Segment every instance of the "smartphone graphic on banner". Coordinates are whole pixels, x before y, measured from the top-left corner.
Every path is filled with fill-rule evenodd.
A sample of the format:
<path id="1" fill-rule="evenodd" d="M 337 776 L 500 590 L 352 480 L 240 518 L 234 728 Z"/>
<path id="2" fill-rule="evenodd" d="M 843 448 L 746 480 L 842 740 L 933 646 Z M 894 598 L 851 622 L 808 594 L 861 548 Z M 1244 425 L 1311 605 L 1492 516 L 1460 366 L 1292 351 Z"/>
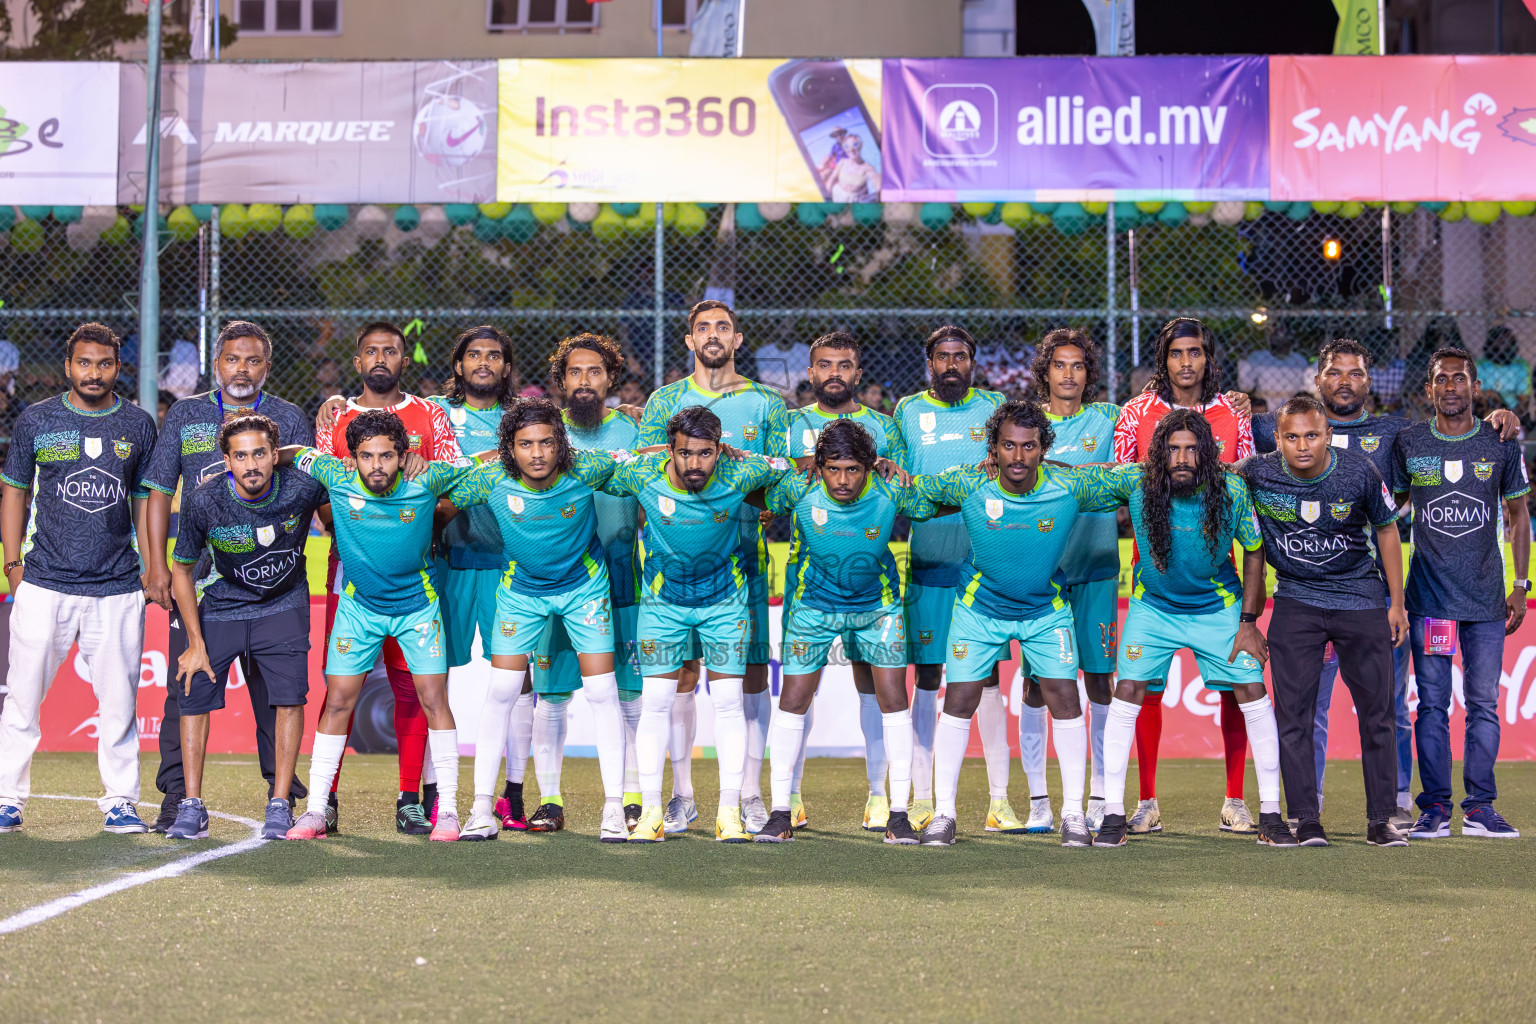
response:
<path id="1" fill-rule="evenodd" d="M 879 202 L 882 164 L 878 126 L 873 123 L 850 73 L 841 61 L 793 60 L 777 67 L 769 76 L 769 89 L 795 137 L 801 153 L 825 200 L 833 202 Z"/>

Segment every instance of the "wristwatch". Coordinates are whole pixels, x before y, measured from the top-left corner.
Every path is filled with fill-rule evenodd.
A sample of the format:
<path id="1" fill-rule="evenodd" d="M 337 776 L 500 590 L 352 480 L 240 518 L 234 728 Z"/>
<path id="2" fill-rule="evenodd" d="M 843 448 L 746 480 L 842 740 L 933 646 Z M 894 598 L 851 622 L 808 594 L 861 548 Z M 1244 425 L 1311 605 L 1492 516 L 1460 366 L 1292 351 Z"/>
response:
<path id="1" fill-rule="evenodd" d="M 1259 617 L 1257 614 L 1243 612 L 1245 613 L 1240 613 L 1240 623 L 1256 623 Z"/>
<path id="2" fill-rule="evenodd" d="M 3 570 L 6 575 L 11 571 L 16 568 L 22 567 L 23 563 L 23 559 L 18 559 L 16 560 L 5 563 Z"/>
<path id="3" fill-rule="evenodd" d="M 1531 579 L 1514 579 L 1513 586 L 1524 589 L 1528 595 L 1532 591 L 1533 585 Z"/>

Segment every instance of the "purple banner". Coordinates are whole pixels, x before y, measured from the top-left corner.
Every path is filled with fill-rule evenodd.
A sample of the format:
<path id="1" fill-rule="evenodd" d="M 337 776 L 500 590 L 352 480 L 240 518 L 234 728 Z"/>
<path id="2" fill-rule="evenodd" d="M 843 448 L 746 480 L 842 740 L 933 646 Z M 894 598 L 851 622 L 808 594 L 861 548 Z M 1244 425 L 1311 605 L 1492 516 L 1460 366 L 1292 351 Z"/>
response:
<path id="1" fill-rule="evenodd" d="M 905 202 L 1131 200 L 1139 199 L 1228 200 L 1265 199 L 1268 191 L 1268 66 L 1265 57 L 1135 57 L 893 60 L 883 61 L 883 200 Z"/>

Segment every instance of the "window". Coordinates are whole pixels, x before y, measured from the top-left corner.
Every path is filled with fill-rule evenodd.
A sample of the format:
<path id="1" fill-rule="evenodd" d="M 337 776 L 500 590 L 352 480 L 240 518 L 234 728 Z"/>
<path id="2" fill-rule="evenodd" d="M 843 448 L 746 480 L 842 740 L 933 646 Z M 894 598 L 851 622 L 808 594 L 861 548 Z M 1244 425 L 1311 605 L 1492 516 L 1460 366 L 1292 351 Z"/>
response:
<path id="1" fill-rule="evenodd" d="M 524 30 L 589 30 L 597 27 L 598 19 L 595 5 L 587 0 L 487 0 L 487 28 L 491 31 Z"/>
<path id="2" fill-rule="evenodd" d="M 662 25 L 663 29 L 684 30 L 690 29 L 698 8 L 704 0 L 662 0 Z"/>
<path id="3" fill-rule="evenodd" d="M 337 34 L 341 31 L 340 16 L 341 0 L 236 0 L 236 21 L 240 31 L 245 34 Z"/>

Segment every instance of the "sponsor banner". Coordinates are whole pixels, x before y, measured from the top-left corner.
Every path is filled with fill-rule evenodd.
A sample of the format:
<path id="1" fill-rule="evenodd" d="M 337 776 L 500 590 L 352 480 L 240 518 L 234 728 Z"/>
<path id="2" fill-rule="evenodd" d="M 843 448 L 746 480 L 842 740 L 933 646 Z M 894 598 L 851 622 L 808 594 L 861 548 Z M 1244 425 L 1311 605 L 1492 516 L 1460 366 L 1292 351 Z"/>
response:
<path id="1" fill-rule="evenodd" d="M 117 63 L 79 62 L 0 62 L 0 205 L 114 205 L 117 201 L 119 74 Z"/>
<path id="2" fill-rule="evenodd" d="M 1340 57 L 1270 57 L 1271 119 L 1271 196 L 1276 200 L 1512 200 L 1536 198 L 1536 57 L 1395 56 L 1376 59 Z"/>
<path id="3" fill-rule="evenodd" d="M 163 75 L 161 201 L 177 203 L 356 203 L 379 202 L 470 203 L 493 199 L 496 156 L 496 65 L 490 61 L 437 61 L 170 65 Z M 140 65 L 123 64 L 117 202 L 145 202 L 145 72 Z"/>
<path id="4" fill-rule="evenodd" d="M 879 200 L 884 159 L 880 130 L 880 61 L 655 59 L 651 60 L 509 60 L 500 62 L 497 198 L 502 201 L 802 201 L 871 202 Z"/>
<path id="5" fill-rule="evenodd" d="M 1264 58 L 1184 57 L 1178 58 L 1043 58 L 979 60 L 886 60 L 883 83 L 886 154 L 883 198 L 887 201 L 1186 199 L 1225 200 L 1265 199 L 1268 188 L 1268 74 Z"/>

